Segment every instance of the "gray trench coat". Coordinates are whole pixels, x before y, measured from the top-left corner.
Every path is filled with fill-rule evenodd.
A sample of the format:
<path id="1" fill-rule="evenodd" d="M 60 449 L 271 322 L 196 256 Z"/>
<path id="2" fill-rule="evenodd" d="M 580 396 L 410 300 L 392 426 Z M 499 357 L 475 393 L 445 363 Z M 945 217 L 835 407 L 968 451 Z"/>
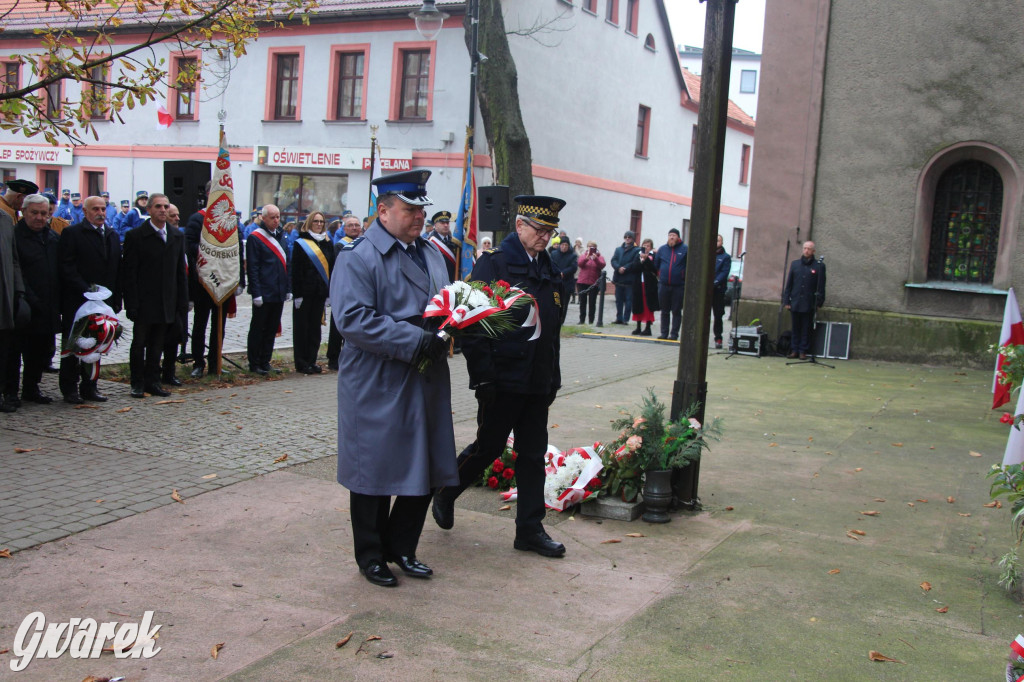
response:
<path id="1" fill-rule="evenodd" d="M 338 482 L 353 492 L 369 495 L 425 496 L 435 487 L 458 484 L 449 371 L 446 361 L 435 362 L 425 374 L 420 374 L 413 359 L 422 335 L 422 314 L 430 298 L 449 282 L 443 256 L 423 239 L 415 240 L 426 259 L 429 272 L 425 274 L 395 239 L 375 220 L 364 237 L 343 248 L 337 256 L 330 289 L 333 322 L 346 340 L 339 359 L 338 390 Z"/>

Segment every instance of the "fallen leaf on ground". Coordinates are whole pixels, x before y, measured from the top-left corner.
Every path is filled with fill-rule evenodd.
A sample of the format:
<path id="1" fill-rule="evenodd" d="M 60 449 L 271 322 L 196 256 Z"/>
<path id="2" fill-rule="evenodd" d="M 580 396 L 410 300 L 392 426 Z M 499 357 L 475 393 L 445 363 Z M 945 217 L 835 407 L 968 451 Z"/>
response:
<path id="1" fill-rule="evenodd" d="M 162 400 L 155 403 L 156 405 L 173 404 L 185 403 L 186 401 L 183 399 L 175 399 L 171 400 Z"/>
<path id="2" fill-rule="evenodd" d="M 602 407 L 601 405 L 594 405 L 594 408 L 599 409 L 603 408 Z"/>
<path id="3" fill-rule="evenodd" d="M 929 502 L 928 501 L 927 499 L 923 498 L 920 498 L 916 499 L 916 502 L 925 503 Z"/>
<path id="4" fill-rule="evenodd" d="M 962 513 L 958 513 L 959 516 L 964 517 L 969 517 L 972 515 L 969 513 L 964 513 L 960 512 Z"/>
<path id="5" fill-rule="evenodd" d="M 229 410 L 225 411 L 222 411 L 217 414 L 221 415 L 227 415 L 231 414 L 231 411 Z"/>
<path id="6" fill-rule="evenodd" d="M 285 390 L 284 393 L 293 393 L 293 390 Z"/>
<path id="7" fill-rule="evenodd" d="M 634 533 L 628 533 L 627 532 L 626 537 L 634 538 L 638 538 L 647 537 L 642 533 L 636 532 Z"/>
<path id="8" fill-rule="evenodd" d="M 734 507 L 732 506 L 729 506 L 725 507 L 726 512 L 727 511 L 731 511 L 734 510 Z"/>
<path id="9" fill-rule="evenodd" d="M 946 499 L 947 502 L 951 504 L 955 502 L 955 498 L 952 496 L 948 496 Z"/>
<path id="10" fill-rule="evenodd" d="M 506 511 L 511 509 L 511 506 L 509 505 L 504 505 L 498 509 L 500 510 L 498 511 Z"/>
<path id="11" fill-rule="evenodd" d="M 871 650 L 868 655 L 869 660 L 876 662 L 892 662 L 903 663 L 903 661 L 886 656 L 877 651 Z"/>
<path id="12" fill-rule="evenodd" d="M 340 648 L 349 642 L 354 633 L 350 631 L 348 634 L 337 642 L 336 643 L 336 648 Z"/>
<path id="13" fill-rule="evenodd" d="M 979 458 L 983 456 L 981 453 L 974 451 L 970 451 L 969 454 L 970 456 Z"/>
<path id="14" fill-rule="evenodd" d="M 859 541 L 860 538 L 852 532 L 848 531 L 847 531 L 846 535 L 850 538 Z"/>
<path id="15" fill-rule="evenodd" d="M 854 469 L 855 472 L 859 472 L 863 471 L 863 468 L 861 467 L 859 467 Z"/>
<path id="16" fill-rule="evenodd" d="M 940 613 L 947 613 L 949 609 L 947 605 L 942 607 L 936 608 L 935 610 Z"/>
<path id="17" fill-rule="evenodd" d="M 382 637 L 377 635 L 372 635 L 368 637 L 363 641 L 366 642 L 373 641 L 382 639 Z"/>
<path id="18" fill-rule="evenodd" d="M 813 442 L 813 437 L 808 437 L 808 442 Z"/>
<path id="19" fill-rule="evenodd" d="M 869 516 L 877 516 L 881 513 L 880 512 L 872 510 L 867 510 L 869 511 L 860 511 L 861 516 L 862 515 Z"/>
<path id="20" fill-rule="evenodd" d="M 15 447 L 14 450 L 15 453 L 27 453 L 40 450 L 42 448 L 27 448 Z"/>
<path id="21" fill-rule="evenodd" d="M 288 455 L 289 454 L 285 453 L 274 460 L 274 463 L 278 463 L 286 461 L 288 459 Z"/>
<path id="22" fill-rule="evenodd" d="M 866 532 L 862 530 L 856 529 L 851 529 L 849 532 L 853 533 L 857 535 L 864 536 L 866 535 Z"/>
<path id="23" fill-rule="evenodd" d="M 991 502 L 983 505 L 983 507 L 990 508 L 995 508 L 997 505 L 997 501 L 993 501 Z"/>
<path id="24" fill-rule="evenodd" d="M 241 425 L 236 425 L 236 429 L 240 430 L 244 427 Z"/>
<path id="25" fill-rule="evenodd" d="M 890 444 L 894 447 L 902 447 L 904 443 L 900 442 L 895 442 Z"/>
<path id="26" fill-rule="evenodd" d="M 123 413 L 131 411 L 132 408 L 133 407 L 129 406 L 116 410 L 117 413 Z"/>
<path id="27" fill-rule="evenodd" d="M 2 548 L 4 549 L 0 549 L 0 558 L 11 558 L 11 553 L 9 548 Z"/>
<path id="28" fill-rule="evenodd" d="M 841 572 L 840 569 L 831 569 L 828 573 L 829 575 L 833 575 L 838 574 Z"/>
<path id="29" fill-rule="evenodd" d="M 184 500 L 181 497 L 177 490 L 178 489 L 172 489 L 172 493 L 171 496 L 173 500 L 180 503 L 185 504 Z"/>
<path id="30" fill-rule="evenodd" d="M 211 649 L 211 656 L 215 661 L 218 657 L 219 652 L 225 645 L 225 643 L 219 643 L 214 645 Z"/>
<path id="31" fill-rule="evenodd" d="M 209 474 L 202 477 L 203 480 L 207 480 L 212 479 L 217 477 L 217 474 Z"/>
<path id="32" fill-rule="evenodd" d="M 876 502 L 884 503 L 886 500 L 883 498 L 874 498 L 873 501 Z"/>
<path id="33" fill-rule="evenodd" d="M 916 506 L 915 505 L 914 503 L 908 501 L 907 506 L 912 507 Z"/>
<path id="34" fill-rule="evenodd" d="M 610 539 L 602 541 L 600 544 L 609 544 L 622 543 L 621 539 L 620 539 L 614 538 L 616 539 Z"/>
<path id="35" fill-rule="evenodd" d="M 920 584 L 921 589 L 922 589 L 927 592 L 931 590 L 932 588 L 931 584 L 929 582 L 925 581 Z"/>
<path id="36" fill-rule="evenodd" d="M 99 406 L 91 404 L 80 404 L 74 406 L 74 409 L 100 409 Z"/>
<path id="37" fill-rule="evenodd" d="M 778 443 L 774 442 L 773 442 L 769 444 L 768 447 L 778 447 Z"/>

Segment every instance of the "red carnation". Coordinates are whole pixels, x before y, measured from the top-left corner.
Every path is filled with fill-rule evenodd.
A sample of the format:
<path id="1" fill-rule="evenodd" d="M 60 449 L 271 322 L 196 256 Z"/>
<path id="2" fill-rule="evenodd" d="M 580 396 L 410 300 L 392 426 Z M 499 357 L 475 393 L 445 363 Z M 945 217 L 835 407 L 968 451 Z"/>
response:
<path id="1" fill-rule="evenodd" d="M 490 286 L 486 285 L 484 285 L 481 290 L 489 296 L 493 296 L 495 294 L 494 293 Z"/>
<path id="2" fill-rule="evenodd" d="M 510 468 L 506 468 L 502 473 L 503 478 L 507 480 L 511 480 L 515 475 L 514 470 Z"/>
<path id="3" fill-rule="evenodd" d="M 494 473 L 501 473 L 505 468 L 504 464 L 497 458 L 492 465 L 492 469 Z"/>
<path id="4" fill-rule="evenodd" d="M 487 482 L 488 487 L 494 489 L 498 488 L 499 482 L 496 476 L 491 476 Z"/>
<path id="5" fill-rule="evenodd" d="M 1006 424 L 1011 424 L 1015 418 L 1011 414 L 1007 413 L 1003 413 L 1000 418 L 1000 422 Z"/>
<path id="6" fill-rule="evenodd" d="M 515 451 L 511 452 L 511 458 L 513 462 L 517 460 L 518 455 L 514 452 Z"/>

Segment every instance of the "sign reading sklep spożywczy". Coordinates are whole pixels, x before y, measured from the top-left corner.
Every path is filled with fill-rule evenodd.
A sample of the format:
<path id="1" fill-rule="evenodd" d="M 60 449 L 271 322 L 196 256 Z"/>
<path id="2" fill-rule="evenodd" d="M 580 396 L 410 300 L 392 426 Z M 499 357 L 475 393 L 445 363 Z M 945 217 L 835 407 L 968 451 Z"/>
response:
<path id="1" fill-rule="evenodd" d="M 33 658 L 44 659 L 55 659 L 67 653 L 73 658 L 90 659 L 99 659 L 104 648 L 112 649 L 116 658 L 153 658 L 162 648 L 156 646 L 155 640 L 162 625 L 152 627 L 153 611 L 146 611 L 140 623 L 123 622 L 119 625 L 117 621 L 99 623 L 91 618 L 71 618 L 68 622 L 47 623 L 43 612 L 33 612 L 23 620 L 16 633 L 12 651 L 17 658 L 10 661 L 11 670 L 17 672 L 25 669 Z"/>
<path id="2" fill-rule="evenodd" d="M 0 144 L 0 162 L 58 165 L 73 165 L 73 152 L 70 148 L 29 145 Z"/>
<path id="3" fill-rule="evenodd" d="M 271 166 L 329 170 L 366 170 L 370 169 L 369 152 L 368 148 L 322 148 L 267 146 L 257 146 L 254 150 L 254 163 L 261 166 Z M 412 166 L 412 150 L 407 150 L 385 149 L 380 152 L 380 169 L 385 172 L 411 170 Z"/>

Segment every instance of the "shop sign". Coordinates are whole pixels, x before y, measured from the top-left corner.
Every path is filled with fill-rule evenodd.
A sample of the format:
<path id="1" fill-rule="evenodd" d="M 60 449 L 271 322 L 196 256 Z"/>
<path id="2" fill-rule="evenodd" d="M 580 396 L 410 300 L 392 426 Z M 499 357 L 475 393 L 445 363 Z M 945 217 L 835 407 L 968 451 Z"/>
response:
<path id="1" fill-rule="evenodd" d="M 310 169 L 339 170 L 368 170 L 371 166 L 367 148 L 338 148 L 263 146 L 257 146 L 254 151 L 254 161 L 258 166 L 291 167 Z M 384 149 L 380 161 L 382 171 L 411 170 L 412 150 Z"/>
<path id="2" fill-rule="evenodd" d="M 73 164 L 73 152 L 71 148 L 25 145 L 0 144 L 0 163 L 24 163 L 48 165 L 58 165 L 67 166 Z"/>

